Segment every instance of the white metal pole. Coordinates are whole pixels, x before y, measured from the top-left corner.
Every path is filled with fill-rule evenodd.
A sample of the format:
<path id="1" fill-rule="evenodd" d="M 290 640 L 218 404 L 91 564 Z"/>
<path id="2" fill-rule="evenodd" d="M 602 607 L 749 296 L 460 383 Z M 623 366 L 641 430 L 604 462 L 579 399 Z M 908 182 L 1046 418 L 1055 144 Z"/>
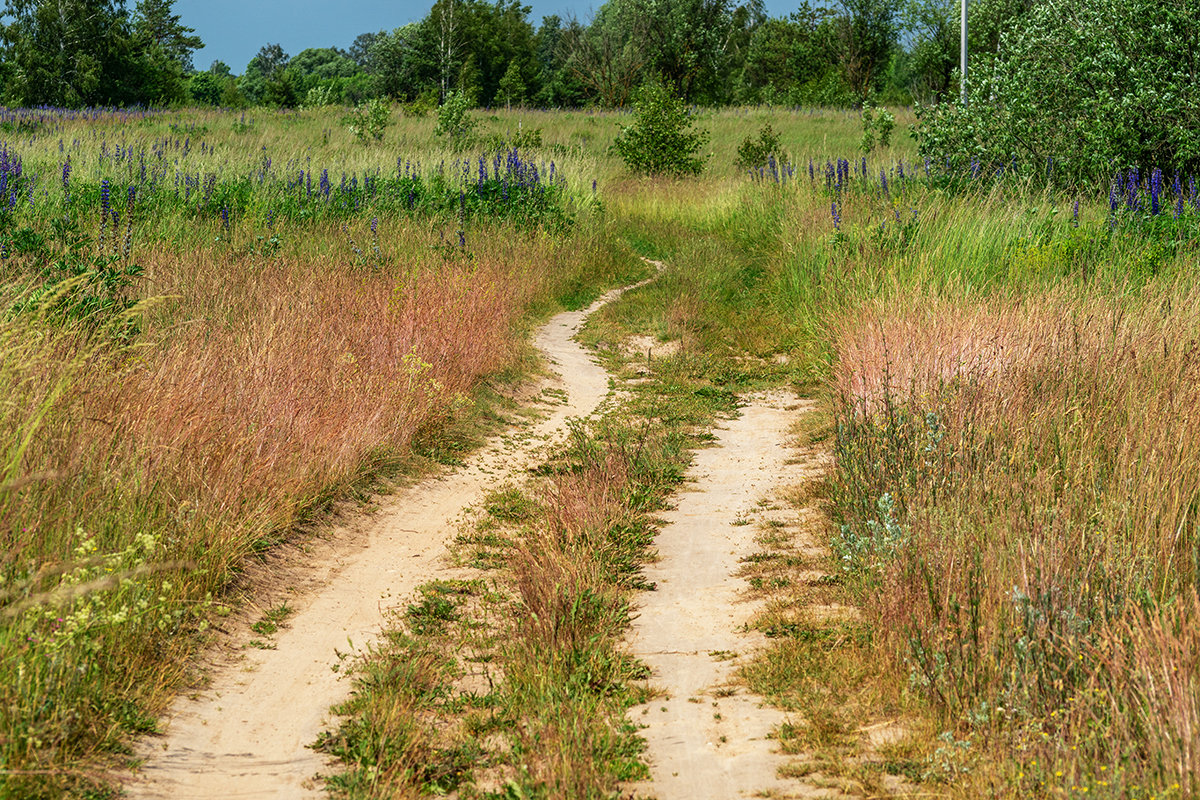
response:
<path id="1" fill-rule="evenodd" d="M 967 94 L 968 45 L 968 26 L 967 22 L 968 0 L 961 0 L 961 38 L 960 61 L 961 102 L 965 107 L 968 103 Z"/>

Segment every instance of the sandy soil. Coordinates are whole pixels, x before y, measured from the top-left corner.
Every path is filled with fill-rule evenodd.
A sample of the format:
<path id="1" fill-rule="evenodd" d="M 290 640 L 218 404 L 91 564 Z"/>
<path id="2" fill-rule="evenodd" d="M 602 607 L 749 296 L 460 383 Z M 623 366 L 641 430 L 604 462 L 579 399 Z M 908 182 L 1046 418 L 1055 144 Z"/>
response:
<path id="1" fill-rule="evenodd" d="M 791 453 L 784 444 L 797 415 L 806 409 L 793 395 L 776 392 L 748 397 L 739 417 L 717 431 L 716 446 L 698 452 L 688 475 L 692 483 L 655 538 L 660 561 L 645 568 L 645 577 L 656 584 L 656 591 L 644 593 L 630 635 L 631 651 L 652 669 L 650 685 L 662 694 L 629 712 L 647 742 L 653 780 L 625 787 L 624 794 L 668 800 L 726 800 L 739 797 L 819 797 L 828 793 L 802 781 L 779 779 L 775 772 L 790 758 L 778 753 L 768 734 L 785 719 L 782 712 L 760 706 L 760 699 L 743 694 L 733 679 L 740 664 L 766 642 L 761 635 L 743 630 L 759 608 L 743 598 L 744 581 L 737 577 L 741 559 L 758 551 L 752 520 L 781 488 L 798 484 L 814 467 L 788 463 Z"/>
<path id="2" fill-rule="evenodd" d="M 132 798 L 314 798 L 324 796 L 317 775 L 330 767 L 323 756 L 308 747 L 331 725 L 330 707 L 345 699 L 351 686 L 339 669 L 344 657 L 366 648 L 379 633 L 387 608 L 408 600 L 419 584 L 451 573 L 445 564 L 446 546 L 465 507 L 478 502 L 487 491 L 535 463 L 543 446 L 564 431 L 566 418 L 592 414 L 609 392 L 608 375 L 573 338 L 589 313 L 620 293 L 613 291 L 584 311 L 557 314 L 536 336 L 536 345 L 561 375 L 561 382 L 547 386 L 565 391 L 566 402 L 550 407 L 541 423 L 497 441 L 472 457 L 464 467 L 426 481 L 385 499 L 378 513 L 315 544 L 305 557 L 281 570 L 276 582 L 294 589 L 287 601 L 295 611 L 271 641 L 274 650 L 246 647 L 252 636 L 243 624 L 231 643 L 211 655 L 209 686 L 195 694 L 178 698 L 162 723 L 163 735 L 147 738 L 137 748 L 144 765 L 127 779 L 125 789 Z"/>

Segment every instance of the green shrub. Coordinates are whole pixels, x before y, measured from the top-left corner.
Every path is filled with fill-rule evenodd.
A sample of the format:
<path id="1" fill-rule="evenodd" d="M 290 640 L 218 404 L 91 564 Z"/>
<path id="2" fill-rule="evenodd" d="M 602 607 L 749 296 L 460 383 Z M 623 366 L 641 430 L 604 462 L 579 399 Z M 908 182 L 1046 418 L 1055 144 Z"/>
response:
<path id="1" fill-rule="evenodd" d="M 333 105 L 338 101 L 337 93 L 331 85 L 327 84 L 322 84 L 308 88 L 303 105 L 304 108 L 319 108 Z"/>
<path id="2" fill-rule="evenodd" d="M 919 109 L 918 145 L 923 155 L 961 169 L 976 159 L 983 171 L 1016 167 L 1049 175 L 1060 185 L 1108 179 L 1116 168 L 1136 165 L 1185 172 L 1200 168 L 1200 85 L 1193 78 L 1200 70 L 1200 9 L 1182 0 L 1082 0 L 1069 6 L 1038 0 L 1019 26 L 1003 33 L 995 55 L 982 57 L 968 72 L 968 108 L 952 102 Z"/>
<path id="3" fill-rule="evenodd" d="M 788 159 L 781 149 L 781 144 L 779 136 L 768 122 L 760 131 L 757 139 L 747 136 L 738 148 L 737 166 L 746 169 L 753 169 L 767 165 L 772 155 L 778 164 L 788 164 Z"/>
<path id="4" fill-rule="evenodd" d="M 382 141 L 386 128 L 390 123 L 391 110 L 388 103 L 384 99 L 375 98 L 357 106 L 345 119 L 348 128 L 358 141 L 365 143 L 372 141 Z"/>
<path id="5" fill-rule="evenodd" d="M 437 113 L 437 124 L 435 128 L 435 135 L 444 136 L 457 146 L 463 146 L 469 141 L 477 121 L 469 115 L 472 105 L 470 100 L 463 92 L 455 91 L 448 94 Z"/>
<path id="6" fill-rule="evenodd" d="M 631 171 L 648 174 L 695 175 L 701 172 L 707 157 L 698 154 L 708 139 L 708 132 L 703 130 L 691 131 L 695 118 L 681 100 L 659 83 L 650 83 L 639 89 L 635 96 L 635 118 L 632 125 L 623 126 L 613 146 Z"/>
<path id="7" fill-rule="evenodd" d="M 884 147 L 890 147 L 890 137 L 895 125 L 895 119 L 891 112 L 883 108 L 874 108 L 869 105 L 864 105 L 862 112 L 862 120 L 863 134 L 860 144 L 860 148 L 864 154 L 868 154 L 878 145 Z"/>

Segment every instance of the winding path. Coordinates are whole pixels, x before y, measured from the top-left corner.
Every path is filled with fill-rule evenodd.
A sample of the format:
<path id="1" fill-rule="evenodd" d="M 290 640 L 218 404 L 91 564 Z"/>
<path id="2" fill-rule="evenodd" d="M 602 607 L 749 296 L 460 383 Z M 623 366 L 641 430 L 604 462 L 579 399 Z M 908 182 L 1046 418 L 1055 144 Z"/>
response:
<path id="1" fill-rule="evenodd" d="M 272 641 L 273 649 L 243 649 L 213 665 L 211 684 L 200 693 L 179 697 L 163 720 L 164 735 L 144 739 L 138 750 L 143 766 L 126 779 L 128 797 L 149 799 L 316 798 L 324 796 L 318 774 L 330 767 L 325 757 L 309 748 L 331 723 L 329 708 L 347 698 L 351 685 L 339 670 L 343 656 L 366 648 L 380 632 L 386 609 L 408 599 L 417 587 L 444 570 L 447 542 L 464 507 L 479 502 L 487 491 L 534 464 L 544 445 L 563 434 L 567 418 L 591 415 L 609 393 L 609 376 L 573 338 L 590 313 L 625 290 L 613 290 L 584 311 L 558 313 L 536 334 L 535 345 L 560 374 L 567 401 L 549 408 L 546 419 L 519 433 L 501 438 L 471 457 L 463 467 L 389 496 L 361 531 L 342 531 L 303 560 L 301 582 L 312 587 L 287 600 L 295 611 Z"/>

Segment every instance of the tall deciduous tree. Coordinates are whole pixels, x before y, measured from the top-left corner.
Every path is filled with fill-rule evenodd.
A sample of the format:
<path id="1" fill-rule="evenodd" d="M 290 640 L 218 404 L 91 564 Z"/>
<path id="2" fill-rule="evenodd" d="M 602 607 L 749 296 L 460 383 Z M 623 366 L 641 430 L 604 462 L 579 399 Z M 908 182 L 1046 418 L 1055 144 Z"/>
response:
<path id="1" fill-rule="evenodd" d="M 840 13 L 836 22 L 840 48 L 839 57 L 846 83 L 860 102 L 867 100 L 876 88 L 897 45 L 899 33 L 898 15 L 899 9 L 898 0 L 839 0 Z"/>
<path id="2" fill-rule="evenodd" d="M 192 70 L 192 53 L 203 46 L 201 39 L 194 34 L 194 30 L 181 24 L 179 15 L 172 13 L 173 0 L 139 0 L 133 19 L 134 40 L 137 48 L 140 71 L 140 94 L 143 99 L 152 102 L 167 102 L 189 98 L 188 85 L 185 75 Z"/>
<path id="3" fill-rule="evenodd" d="M 247 65 L 236 85 L 251 104 L 267 102 L 268 86 L 274 85 L 273 93 L 277 93 L 285 82 L 285 72 L 291 59 L 279 44 L 269 44 L 262 47 L 256 55 Z"/>
<path id="4" fill-rule="evenodd" d="M 135 51 L 127 13 L 122 3 L 111 0 L 5 0 L 4 15 L 10 20 L 0 32 L 9 65 L 9 78 L 2 90 L 7 102 L 32 105 L 42 104 L 68 106 L 129 103 L 138 100 L 136 89 Z"/>

